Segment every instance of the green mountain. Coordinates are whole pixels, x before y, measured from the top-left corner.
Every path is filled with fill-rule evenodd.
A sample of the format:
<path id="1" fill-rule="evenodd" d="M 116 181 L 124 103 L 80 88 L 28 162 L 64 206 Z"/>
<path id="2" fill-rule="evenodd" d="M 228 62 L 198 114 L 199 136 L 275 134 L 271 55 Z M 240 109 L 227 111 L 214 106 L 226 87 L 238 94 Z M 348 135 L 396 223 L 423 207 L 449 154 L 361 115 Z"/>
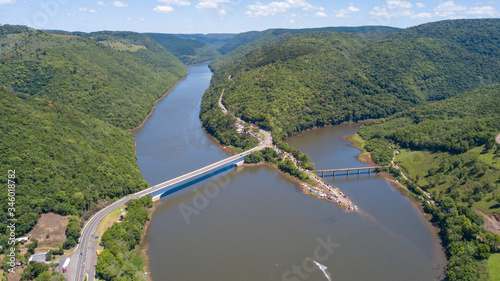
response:
<path id="1" fill-rule="evenodd" d="M 147 183 L 142 179 L 136 160 L 133 135 L 125 129 L 138 126 L 151 110 L 156 100 L 162 96 L 186 75 L 186 67 L 151 38 L 141 34 L 126 32 L 103 32 L 87 34 L 71 34 L 46 32 L 15 26 L 0 26 L 0 132 L 1 170 L 15 170 L 16 199 L 14 216 L 17 220 L 16 235 L 23 235 L 29 231 L 42 213 L 53 212 L 63 215 L 75 215 L 86 218 L 111 201 L 147 187 Z M 5 234 L 9 208 L 8 200 L 0 200 L 0 231 Z M 7 175 L 0 180 L 3 186 L 7 187 Z M 2 234 L 0 240 L 7 239 L 8 235 Z M 67 247 L 74 245 L 74 239 Z"/>
<path id="2" fill-rule="evenodd" d="M 463 20 L 438 22 L 382 35 L 372 34 L 321 32 L 287 35 L 277 42 L 256 48 L 241 58 L 223 64 L 216 70 L 212 83 L 203 99 L 201 117 L 217 109 L 215 105 L 224 89 L 223 102 L 228 110 L 245 120 L 253 122 L 271 131 L 278 139 L 312 127 L 344 122 L 386 117 L 410 107 L 427 102 L 457 95 L 465 91 L 500 81 L 500 62 L 497 57 L 500 52 L 497 41 L 500 36 L 500 19 L 486 20 Z M 450 35 L 440 37 L 440 33 Z"/>
<path id="3" fill-rule="evenodd" d="M 219 52 L 224 55 L 211 63 L 210 66 L 213 70 L 220 68 L 224 64 L 237 60 L 241 58 L 252 50 L 280 40 L 285 37 L 292 34 L 300 34 L 324 31 L 339 32 L 365 34 L 371 34 L 371 36 L 383 36 L 398 30 L 397 28 L 378 26 L 364 26 L 360 27 L 331 27 L 317 28 L 295 29 L 272 29 L 264 31 L 252 31 L 238 34 L 228 41 L 225 45 L 218 49 Z"/>
<path id="4" fill-rule="evenodd" d="M 80 35 L 66 34 L 54 34 L 30 29 L 19 33 L 6 34 L 0 37 L 0 58 L 0 85 L 11 88 L 17 93 L 23 93 L 29 96 L 45 98 L 67 105 L 124 129 L 138 126 L 150 111 L 155 102 L 181 78 L 186 75 L 186 69 L 184 65 L 149 37 L 140 34 L 128 32 L 104 32 Z"/>
<path id="5" fill-rule="evenodd" d="M 172 34 L 150 33 L 145 34 L 149 36 L 155 40 L 167 50 L 171 53 L 177 58 L 187 65 L 190 65 L 206 61 L 212 60 L 221 55 L 217 50 L 203 42 L 193 38 L 197 38 L 195 35 L 191 38 L 184 38 L 180 36 Z"/>

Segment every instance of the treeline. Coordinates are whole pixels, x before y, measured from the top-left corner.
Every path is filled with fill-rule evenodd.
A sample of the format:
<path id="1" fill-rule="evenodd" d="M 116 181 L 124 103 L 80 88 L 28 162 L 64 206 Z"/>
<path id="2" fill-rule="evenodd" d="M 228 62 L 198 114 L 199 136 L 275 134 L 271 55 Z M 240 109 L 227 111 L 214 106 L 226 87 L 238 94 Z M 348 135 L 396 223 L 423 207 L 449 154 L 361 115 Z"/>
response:
<path id="1" fill-rule="evenodd" d="M 101 240 L 101 244 L 104 248 L 97 260 L 96 273 L 97 277 L 101 280 L 143 280 L 144 276 L 143 270 L 144 264 L 141 251 L 136 248 L 139 244 L 144 231 L 144 226 L 150 219 L 150 209 L 153 206 L 152 197 L 149 195 L 126 202 L 127 212 L 122 222 L 116 222 L 109 228 L 104 233 Z"/>
<path id="2" fill-rule="evenodd" d="M 500 37 L 500 19 L 486 20 L 466 20 L 448 21 L 426 24 L 420 28 L 408 29 L 379 36 L 369 34 L 320 32 L 283 36 L 279 41 L 255 48 L 239 59 L 232 59 L 214 68 L 217 70 L 206 96 L 215 102 L 215 97 L 209 97 L 213 93 L 220 93 L 225 90 L 224 103 L 229 111 L 239 117 L 272 131 L 274 136 L 281 138 L 309 128 L 348 121 L 383 118 L 417 105 L 453 96 L 481 86 L 500 82 L 500 61 L 496 56 L 500 51 L 495 38 Z M 471 38 L 480 34 L 482 44 L 463 44 L 467 40 L 479 40 Z M 455 36 L 436 36 L 433 30 L 439 30 L 443 33 L 449 32 Z M 261 37 L 250 44 L 255 44 Z"/>
<path id="3" fill-rule="evenodd" d="M 432 221 L 439 226 L 441 238 L 445 247 L 449 262 L 446 273 L 448 280 L 485 280 L 486 272 L 486 261 L 491 253 L 499 252 L 500 240 L 499 236 L 487 231 L 482 226 L 484 219 L 473 211 L 480 210 L 488 213 L 500 211 L 499 181 L 500 177 L 500 145 L 495 143 L 495 137 L 500 130 L 500 121 L 500 83 L 472 91 L 441 101 L 416 107 L 379 121 L 364 124 L 358 132 L 366 142 L 365 147 L 377 164 L 385 164 L 390 162 L 396 150 L 401 150 L 401 156 L 396 157 L 396 163 L 413 182 L 405 180 L 400 176 L 400 170 L 393 168 L 385 169 L 406 186 L 416 195 L 416 199 L 423 198 L 424 210 L 432 215 Z M 435 206 L 427 203 L 417 185 L 430 192 L 439 205 Z"/>

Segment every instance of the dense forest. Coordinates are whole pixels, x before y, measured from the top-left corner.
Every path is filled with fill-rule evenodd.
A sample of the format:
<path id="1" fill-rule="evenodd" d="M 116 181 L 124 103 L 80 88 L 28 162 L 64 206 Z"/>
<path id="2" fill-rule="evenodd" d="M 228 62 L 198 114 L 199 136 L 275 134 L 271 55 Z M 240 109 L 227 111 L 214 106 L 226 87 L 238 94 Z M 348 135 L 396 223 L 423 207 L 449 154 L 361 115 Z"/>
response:
<path id="1" fill-rule="evenodd" d="M 500 81 L 499 45 L 493 38 L 500 38 L 500 19 L 486 20 L 460 20 L 451 26 L 447 21 L 427 24 L 422 27 L 385 33 L 381 36 L 376 35 L 352 33 L 318 32 L 292 35 L 287 35 L 279 41 L 254 49 L 240 59 L 225 63 L 216 70 L 212 83 L 202 102 L 207 104 L 200 115 L 211 114 L 208 110 L 225 89 L 223 101 L 229 111 L 246 121 L 250 121 L 272 132 L 274 137 L 279 139 L 312 127 L 344 122 L 386 117 L 407 108 L 427 102 L 453 96 L 468 90 Z M 451 36 L 437 36 L 434 30 L 446 33 L 447 27 Z M 474 37 L 473 44 L 464 43 L 469 36 Z M 478 31 L 471 34 L 470 29 Z M 476 33 L 482 35 L 478 39 Z"/>
<path id="2" fill-rule="evenodd" d="M 144 118 L 150 111 L 156 100 L 172 87 L 180 78 L 186 75 L 186 67 L 151 38 L 147 36 L 130 32 L 103 32 L 77 35 L 69 34 L 56 34 L 31 29 L 18 33 L 5 34 L 0 37 L 0 85 L 13 89 L 18 94 L 50 99 L 75 108 L 80 111 L 124 129 L 132 128 L 140 125 Z M 1 29 L 8 28 L 2 25 Z"/>
<path id="3" fill-rule="evenodd" d="M 495 137 L 500 131 L 500 84 L 484 87 L 439 102 L 418 106 L 381 120 L 363 125 L 358 132 L 365 141 L 365 148 L 370 151 L 373 159 L 379 164 L 389 164 L 396 148 L 400 153 L 395 159 L 396 163 L 412 181 L 407 186 L 419 186 L 431 193 L 438 205 L 425 204 L 425 211 L 431 214 L 435 223 L 441 228 L 440 234 L 449 259 L 447 274 L 449 280 L 482 280 L 485 273 L 485 264 L 490 254 L 499 252 L 500 238 L 482 228 L 483 218 L 475 213 L 476 209 L 488 213 L 500 213 L 500 144 L 495 143 Z M 388 170 L 402 182 L 406 181 L 401 177 L 399 170 L 392 168 Z M 416 189 L 412 189 L 418 199 L 422 194 Z"/>
<path id="4" fill-rule="evenodd" d="M 139 125 L 150 111 L 156 99 L 163 95 L 186 74 L 186 67 L 152 39 L 144 35 L 128 32 L 105 32 L 86 34 L 53 33 L 29 29 L 24 27 L 4 25 L 0 27 L 0 112 L 0 149 L 2 156 L 0 166 L 4 171 L 15 170 L 16 199 L 15 216 L 17 220 L 16 235 L 20 237 L 30 231 L 42 213 L 52 212 L 63 215 L 73 215 L 83 219 L 69 225 L 66 231 L 69 240 L 63 245 L 69 249 L 78 239 L 81 222 L 104 205 L 123 196 L 146 188 L 147 184 L 142 178 L 135 158 L 133 134 L 124 130 Z M 0 205 L 0 226 L 6 226 L 8 206 L 7 201 L 1 200 Z M 7 176 L 0 180 L 3 185 L 7 186 Z M 2 242 L 8 236 L 1 234 Z M 6 231 L 6 227 L 0 227 L 0 231 Z"/>
<path id="5" fill-rule="evenodd" d="M 381 26 L 363 26 L 359 27 L 331 27 L 315 28 L 293 29 L 271 29 L 263 31 L 253 31 L 237 34 L 221 47 L 218 50 L 223 56 L 211 62 L 210 66 L 213 71 L 219 68 L 223 65 L 242 58 L 251 51 L 256 48 L 262 47 L 270 43 L 278 41 L 291 34 L 302 34 L 323 31 L 340 32 L 364 34 L 371 37 L 376 36 L 381 37 L 399 29 L 396 28 Z"/>

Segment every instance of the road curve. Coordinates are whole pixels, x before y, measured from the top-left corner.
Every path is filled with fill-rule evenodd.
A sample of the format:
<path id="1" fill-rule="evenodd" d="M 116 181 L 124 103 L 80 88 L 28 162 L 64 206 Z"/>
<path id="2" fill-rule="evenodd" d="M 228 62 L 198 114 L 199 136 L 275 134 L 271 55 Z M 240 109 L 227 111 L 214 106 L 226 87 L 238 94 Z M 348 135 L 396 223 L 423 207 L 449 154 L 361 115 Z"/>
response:
<path id="1" fill-rule="evenodd" d="M 496 142 L 500 144 L 500 133 L 498 136 L 497 134 L 496 141 Z"/>

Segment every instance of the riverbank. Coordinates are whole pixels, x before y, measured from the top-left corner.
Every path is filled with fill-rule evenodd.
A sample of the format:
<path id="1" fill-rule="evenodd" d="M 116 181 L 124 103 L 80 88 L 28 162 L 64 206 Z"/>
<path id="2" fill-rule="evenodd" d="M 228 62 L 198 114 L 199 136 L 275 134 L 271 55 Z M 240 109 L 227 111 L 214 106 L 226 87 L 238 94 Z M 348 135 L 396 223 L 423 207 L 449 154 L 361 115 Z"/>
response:
<path id="1" fill-rule="evenodd" d="M 155 102 L 152 108 L 150 113 L 146 116 L 142 123 L 138 126 L 137 127 L 128 129 L 128 131 L 133 132 L 140 129 L 144 126 L 147 121 L 152 115 L 153 114 L 157 104 L 161 101 L 166 97 L 167 97 L 170 92 L 181 82 L 189 76 L 187 75 L 186 75 L 175 83 L 164 95 L 157 100 Z"/>
<path id="2" fill-rule="evenodd" d="M 145 273 L 143 276 L 145 281 L 152 281 L 151 275 L 151 271 L 149 263 L 149 256 L 147 252 L 148 252 L 150 245 L 150 244 L 146 239 L 151 223 L 151 220 L 152 219 L 148 220 L 144 226 L 144 231 L 141 237 L 140 244 L 139 242 L 138 250 L 141 254 L 143 262 L 144 262 L 143 271 Z M 156 205 L 153 201 L 153 206 L 149 210 L 151 218 L 156 209 Z"/>

